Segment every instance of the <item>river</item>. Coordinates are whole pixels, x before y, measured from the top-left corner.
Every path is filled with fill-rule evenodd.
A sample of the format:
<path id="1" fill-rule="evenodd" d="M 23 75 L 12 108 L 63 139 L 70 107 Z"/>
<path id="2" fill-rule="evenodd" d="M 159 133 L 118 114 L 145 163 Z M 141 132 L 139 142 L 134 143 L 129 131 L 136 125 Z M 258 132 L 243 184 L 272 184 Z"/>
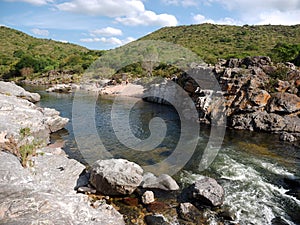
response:
<path id="1" fill-rule="evenodd" d="M 278 135 L 245 131 L 227 130 L 221 148 L 212 164 L 205 171 L 199 171 L 199 161 L 208 141 L 211 128 L 201 125 L 200 132 L 196 149 L 189 161 L 174 177 L 182 185 L 192 183 L 197 177 L 205 175 L 215 178 L 225 189 L 225 201 L 224 206 L 229 208 L 236 216 L 235 222 L 242 224 L 300 224 L 300 148 L 290 143 L 280 142 Z M 95 118 L 92 118 L 97 130 L 97 137 L 89 131 L 93 129 L 84 123 L 89 116 L 88 111 L 81 119 L 82 126 L 77 126 L 75 133 L 72 124 L 72 109 L 74 98 L 73 94 L 46 93 L 43 89 L 33 88 L 42 96 L 40 106 L 54 108 L 61 112 L 61 116 L 71 118 L 65 130 L 60 131 L 52 135 L 52 141 L 63 139 L 65 143 L 65 150 L 69 156 L 87 164 L 97 160 L 100 156 L 98 142 L 94 139 L 100 139 L 105 150 L 115 158 L 125 158 L 145 166 L 157 163 L 171 155 L 180 137 L 180 120 L 174 108 L 140 101 L 131 110 L 129 122 L 133 133 L 140 138 L 146 138 L 149 134 L 148 124 L 151 118 L 155 116 L 163 119 L 167 127 L 167 131 L 162 143 L 152 151 L 137 152 L 128 148 L 118 141 L 111 123 L 111 113 L 114 97 L 100 97 L 95 100 L 95 96 L 82 93 L 77 98 L 83 111 L 90 107 L 94 107 Z M 126 111 L 131 103 L 129 98 L 125 98 L 121 103 Z M 79 150 L 75 138 L 86 143 L 85 148 Z M 32 91 L 34 89 L 26 87 Z"/>

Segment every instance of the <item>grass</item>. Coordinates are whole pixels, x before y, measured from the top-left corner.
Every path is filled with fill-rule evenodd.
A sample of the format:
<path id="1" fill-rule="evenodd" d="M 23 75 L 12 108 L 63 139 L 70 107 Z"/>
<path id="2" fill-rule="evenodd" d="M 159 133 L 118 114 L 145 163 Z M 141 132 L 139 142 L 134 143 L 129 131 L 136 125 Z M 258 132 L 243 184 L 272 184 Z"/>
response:
<path id="1" fill-rule="evenodd" d="M 275 25 L 249 26 L 250 25 L 238 26 L 208 24 L 201 24 L 199 25 L 195 25 L 171 27 L 166 27 L 152 33 L 138 40 L 160 40 L 180 45 L 189 49 L 199 55 L 206 63 L 216 63 L 219 58 L 227 59 L 232 57 L 237 58 L 243 58 L 247 56 L 270 56 L 272 59 L 274 55 L 273 50 L 278 43 L 284 43 L 300 45 L 300 25 L 289 26 Z"/>

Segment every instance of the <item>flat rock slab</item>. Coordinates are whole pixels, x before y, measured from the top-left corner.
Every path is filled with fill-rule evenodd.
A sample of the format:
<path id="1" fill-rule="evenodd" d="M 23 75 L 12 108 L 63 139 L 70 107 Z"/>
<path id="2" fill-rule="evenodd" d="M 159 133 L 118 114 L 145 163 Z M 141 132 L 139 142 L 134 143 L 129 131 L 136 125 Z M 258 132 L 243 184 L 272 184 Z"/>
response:
<path id="1" fill-rule="evenodd" d="M 52 155 L 48 153 L 44 156 L 34 157 L 35 167 L 26 169 L 22 167 L 18 159 L 12 154 L 0 151 L 0 218 L 1 224 L 44 224 L 81 224 L 94 225 L 98 224 L 109 225 L 125 225 L 123 216 L 119 213 L 111 206 L 104 203 L 95 208 L 91 207 L 88 196 L 81 194 L 77 194 L 74 189 L 78 178 L 85 167 L 77 161 L 68 159 L 65 155 Z"/>

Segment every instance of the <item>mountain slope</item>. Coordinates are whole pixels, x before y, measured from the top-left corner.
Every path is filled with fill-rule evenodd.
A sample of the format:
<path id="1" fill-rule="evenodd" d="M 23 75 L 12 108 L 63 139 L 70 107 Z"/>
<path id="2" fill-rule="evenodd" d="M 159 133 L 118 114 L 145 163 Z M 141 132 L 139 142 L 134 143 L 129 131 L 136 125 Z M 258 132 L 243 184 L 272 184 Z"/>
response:
<path id="1" fill-rule="evenodd" d="M 172 27 L 165 27 L 142 38 L 139 40 L 160 40 L 170 42 L 181 45 L 192 50 L 204 59 L 204 61 L 211 63 L 215 63 L 219 57 L 227 59 L 231 57 L 242 58 L 246 56 L 251 56 L 266 55 L 270 56 L 277 61 L 286 60 L 281 58 L 285 51 L 290 51 L 286 54 L 292 55 L 291 49 L 295 50 L 294 55 L 289 57 L 296 57 L 300 50 L 300 25 L 290 26 L 273 25 L 253 26 L 246 25 L 242 26 L 214 25 L 216 24 L 199 24 L 201 25 L 196 25 Z"/>
<path id="2" fill-rule="evenodd" d="M 78 45 L 68 43 L 64 43 L 47 39 L 43 39 L 35 38 L 22 32 L 4 26 L 0 26 L 0 78 L 6 77 L 8 78 L 22 75 L 20 70 L 23 68 L 31 68 L 31 73 L 39 73 L 53 69 L 77 70 L 79 73 L 82 71 L 101 54 L 101 51 L 92 51 Z"/>

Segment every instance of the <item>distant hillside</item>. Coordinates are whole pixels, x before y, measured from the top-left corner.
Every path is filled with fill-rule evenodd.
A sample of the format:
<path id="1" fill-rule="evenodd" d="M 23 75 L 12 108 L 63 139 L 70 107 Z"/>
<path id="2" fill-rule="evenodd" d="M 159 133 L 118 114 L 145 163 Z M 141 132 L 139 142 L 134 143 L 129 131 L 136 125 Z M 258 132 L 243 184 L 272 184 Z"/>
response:
<path id="1" fill-rule="evenodd" d="M 214 25 L 215 24 L 202 24 L 198 25 L 183 26 L 171 27 L 165 27 L 142 38 L 139 40 L 160 40 L 170 42 L 181 45 L 192 50 L 204 59 L 207 63 L 215 63 L 219 57 L 226 59 L 233 57 L 238 58 L 243 58 L 246 56 L 260 56 L 258 55 L 270 56 L 275 61 L 290 61 L 295 60 L 300 51 L 300 25 L 290 26 L 277 26 L 273 25 L 253 26 L 246 25 L 242 26 Z"/>
<path id="2" fill-rule="evenodd" d="M 93 51 L 83 47 L 73 44 L 60 42 L 47 39 L 43 39 L 35 38 L 24 33 L 4 26 L 0 26 L 0 79 L 7 78 L 17 77 L 21 76 L 25 77 L 30 76 L 38 76 L 42 73 L 52 70 L 69 70 L 73 73 L 81 73 L 96 59 L 104 52 L 100 51 Z"/>

